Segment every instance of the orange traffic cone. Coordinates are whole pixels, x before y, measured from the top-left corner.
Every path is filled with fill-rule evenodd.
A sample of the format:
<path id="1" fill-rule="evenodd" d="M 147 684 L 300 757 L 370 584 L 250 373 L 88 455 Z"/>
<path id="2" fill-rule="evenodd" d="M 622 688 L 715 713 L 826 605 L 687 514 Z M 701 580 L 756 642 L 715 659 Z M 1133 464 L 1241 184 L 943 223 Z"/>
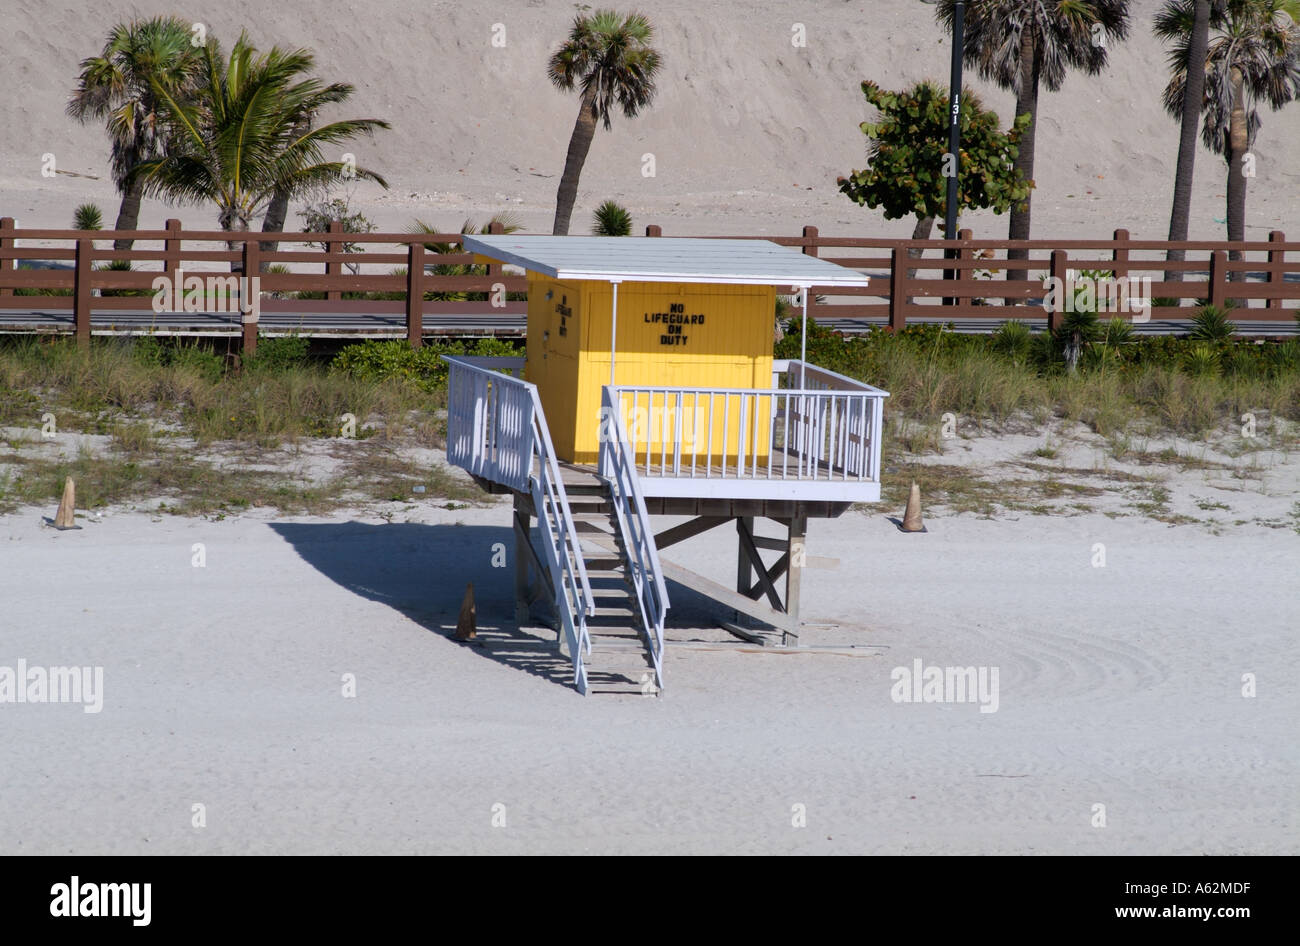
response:
<path id="1" fill-rule="evenodd" d="M 913 533 L 927 531 L 922 520 L 919 486 L 913 481 L 900 531 Z"/>

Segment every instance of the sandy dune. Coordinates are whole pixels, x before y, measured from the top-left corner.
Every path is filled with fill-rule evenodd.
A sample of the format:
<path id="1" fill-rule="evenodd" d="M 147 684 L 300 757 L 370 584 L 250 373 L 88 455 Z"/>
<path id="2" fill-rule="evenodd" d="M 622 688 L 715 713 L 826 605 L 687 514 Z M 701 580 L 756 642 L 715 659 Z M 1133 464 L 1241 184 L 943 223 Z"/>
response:
<path id="1" fill-rule="evenodd" d="M 357 85 L 348 113 L 389 119 L 395 129 L 354 147 L 358 160 L 387 174 L 393 187 L 357 186 L 353 201 L 385 229 L 404 229 L 416 215 L 447 228 L 509 208 L 531 229 L 547 232 L 577 100 L 551 89 L 543 72 L 548 53 L 562 40 L 575 5 L 555 0 L 473 3 L 372 0 L 361 9 L 344 0 L 222 0 L 188 11 L 170 0 L 111 0 L 37 5 L 0 0 L 6 27 L 0 37 L 5 124 L 25 131 L 0 140 L 0 214 L 15 216 L 23 226 L 68 226 L 76 203 L 95 198 L 112 224 L 117 202 L 106 176 L 108 147 L 101 129 L 78 126 L 62 113 L 81 58 L 98 51 L 110 24 L 133 14 L 192 16 L 229 44 L 244 25 L 261 45 L 309 46 L 317 52 L 320 75 Z M 867 77 L 891 86 L 930 76 L 946 82 L 949 44 L 928 7 L 913 0 L 826 0 L 796 5 L 770 0 L 650 0 L 639 5 L 654 19 L 665 60 L 657 103 L 643 116 L 597 136 L 582 181 L 573 232 L 587 228 L 592 210 L 602 199 L 615 198 L 632 208 L 637 226 L 658 221 L 670 234 L 795 233 L 807 222 L 829 233 L 910 234 L 910 221 L 889 222 L 837 194 L 834 178 L 864 164 L 864 140 L 856 125 L 869 116 L 858 86 Z M 1144 239 L 1166 236 L 1178 127 L 1159 107 L 1165 53 L 1148 30 L 1157 0 L 1135 0 L 1132 37 L 1112 50 L 1112 67 L 1096 79 L 1071 74 L 1060 93 L 1042 93 L 1034 232 L 1041 237 L 1102 237 L 1123 226 Z M 1292 159 L 1300 136 L 1300 104 L 1264 114 L 1248 208 L 1247 236 L 1263 239 L 1272 228 L 1296 230 L 1300 215 L 1300 172 Z M 1224 166 L 1221 159 L 1203 150 L 1198 160 L 1192 238 L 1224 238 Z M 168 208 L 152 201 L 141 218 L 146 227 L 177 215 L 190 227 L 215 227 L 211 207 Z M 1004 237 L 1005 221 L 978 212 L 963 221 L 981 236 Z M 1008 123 L 1014 103 L 1010 95 L 969 77 Z M 43 154 L 55 154 L 60 174 L 50 180 L 39 175 Z M 796 22 L 804 25 L 807 46 L 792 46 Z M 655 155 L 655 177 L 642 176 L 645 154 Z M 504 26 L 504 47 L 492 46 L 494 23 Z"/>

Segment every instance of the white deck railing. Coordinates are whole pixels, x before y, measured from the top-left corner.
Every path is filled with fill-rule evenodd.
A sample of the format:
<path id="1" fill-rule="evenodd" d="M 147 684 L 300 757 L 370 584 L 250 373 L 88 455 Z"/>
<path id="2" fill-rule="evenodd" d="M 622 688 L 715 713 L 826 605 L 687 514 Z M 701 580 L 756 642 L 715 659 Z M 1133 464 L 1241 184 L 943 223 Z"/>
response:
<path id="1" fill-rule="evenodd" d="M 640 616 L 659 689 L 663 689 L 664 624 L 669 601 L 654 539 L 654 533 L 640 485 L 628 433 L 622 419 L 614 408 L 614 390 L 607 386 L 602 390 L 602 419 L 598 465 L 599 474 L 609 483 L 616 523 L 625 553 L 625 567 L 638 601 Z"/>
<path id="2" fill-rule="evenodd" d="M 700 388 L 624 385 L 611 387 L 615 412 L 625 427 L 637 470 L 641 477 L 733 481 L 879 482 L 880 471 L 880 435 L 886 391 L 799 361 L 775 362 L 772 389 Z"/>
<path id="3" fill-rule="evenodd" d="M 522 373 L 524 359 L 441 356 L 449 364 L 447 461 L 483 478 L 531 495 L 542 536 L 542 554 L 551 582 L 552 596 L 573 664 L 576 688 L 584 694 L 588 690 L 583 657 L 592 650 L 585 619 L 594 612 L 594 601 L 564 485 L 535 384 L 500 372 Z"/>

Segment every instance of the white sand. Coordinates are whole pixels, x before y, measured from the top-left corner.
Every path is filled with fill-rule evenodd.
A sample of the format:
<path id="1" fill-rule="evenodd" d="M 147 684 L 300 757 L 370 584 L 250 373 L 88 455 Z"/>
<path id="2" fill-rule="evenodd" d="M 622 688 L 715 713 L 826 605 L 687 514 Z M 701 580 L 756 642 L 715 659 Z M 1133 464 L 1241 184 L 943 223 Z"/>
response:
<path id="1" fill-rule="evenodd" d="M 1170 476 L 1171 509 L 1201 523 L 1175 527 L 1135 516 L 1121 492 L 1076 517 L 929 515 L 929 535 L 901 536 L 879 511 L 812 523 L 809 553 L 842 561 L 804 577 L 808 643 L 857 646 L 854 653 L 775 654 L 737 647 L 669 649 L 666 697 L 576 696 L 542 629 L 512 629 L 508 571 L 491 568 L 492 543 L 509 540 L 506 506 L 447 511 L 430 499 L 384 523 L 371 511 L 325 519 L 250 515 L 213 521 L 116 511 L 69 534 L 39 528 L 40 509 L 0 516 L 0 664 L 103 666 L 104 711 L 88 715 L 74 705 L 0 704 L 0 852 L 746 852 L 1295 853 L 1300 846 L 1295 807 L 1300 542 L 1287 522 L 1297 490 L 1293 460 L 1267 459 L 1257 482 L 1196 471 Z M 811 4 L 646 2 L 668 59 L 659 101 L 646 116 L 598 136 L 583 178 L 574 232 L 602 198 L 617 198 L 670 233 L 795 233 L 804 222 L 830 233 L 908 234 L 910 222 L 886 223 L 837 194 L 833 177 L 863 163 L 861 78 L 892 84 L 946 73 L 947 43 L 926 7 L 908 0 Z M 576 103 L 546 86 L 541 67 L 573 12 L 571 3 L 463 4 L 372 0 L 361 15 L 342 2 L 235 2 L 203 7 L 227 43 L 245 23 L 259 43 L 313 46 L 323 76 L 359 85 L 347 113 L 390 118 L 397 128 L 354 151 L 391 178 L 393 190 L 358 187 L 354 202 L 385 228 L 401 229 L 416 215 L 450 227 L 508 206 L 532 229 L 545 231 Z M 1165 235 L 1177 128 L 1159 109 L 1163 54 L 1144 28 L 1157 3 L 1133 3 L 1141 21 L 1106 75 L 1043 96 L 1035 235 L 1104 237 L 1120 225 L 1145 238 Z M 169 2 L 111 0 L 52 10 L 1 0 L 6 28 L 0 42 L 9 124 L 27 131 L 0 141 L 0 210 L 26 226 L 66 226 L 77 202 L 98 199 L 110 224 L 116 213 L 103 136 L 62 116 L 79 58 L 96 51 L 116 18 L 175 10 Z M 1300 137 L 1300 105 L 1265 117 L 1247 217 L 1251 238 L 1300 219 L 1300 175 L 1286 156 Z M 920 658 L 928 665 L 999 667 L 999 706 L 894 703 L 890 671 Z M 1223 166 L 1201 153 L 1191 235 L 1221 238 Z M 477 585 L 485 647 L 467 648 L 446 638 L 466 580 Z M 939 459 L 988 469 L 1038 442 L 954 442 Z M 687 542 L 670 557 L 725 575 L 735 545 L 723 534 Z M 721 640 L 696 601 L 678 593 L 674 641 Z M 191 227 L 212 227 L 212 209 L 146 204 L 144 227 L 178 215 Z M 1068 442 L 1058 463 L 1085 467 L 1092 445 Z M 977 235 L 1003 236 L 1006 223 L 972 214 Z M 100 178 L 38 175 L 45 151 L 66 171 Z M 808 49 L 789 46 L 794 21 L 808 26 Z M 492 23 L 507 24 L 508 47 L 490 47 Z M 1009 120 L 1011 97 L 991 91 L 985 97 Z M 1258 696 L 1241 696 L 1244 673 L 1258 674 Z M 643 153 L 656 154 L 657 177 L 640 176 Z M 357 697 L 341 696 L 343 674 L 356 674 Z M 806 805 L 807 828 L 791 826 L 793 805 Z M 193 543 L 205 544 L 206 568 L 192 567 Z M 193 805 L 206 805 L 206 828 L 192 827 Z M 1092 567 L 1097 542 L 1106 545 L 1107 567 Z M 1198 513 L 1198 497 L 1232 508 Z"/>
<path id="2" fill-rule="evenodd" d="M 797 234 L 802 224 L 817 224 L 825 234 L 911 235 L 911 220 L 889 222 L 838 194 L 835 178 L 865 164 L 865 140 L 856 126 L 869 115 L 858 85 L 867 77 L 891 87 L 926 77 L 947 81 L 949 45 L 930 8 L 914 0 L 791 4 L 769 0 L 650 0 L 639 5 L 652 17 L 665 58 L 658 100 L 643 116 L 598 133 L 582 178 L 573 232 L 586 230 L 594 206 L 611 197 L 631 207 L 637 227 L 659 222 L 669 234 L 754 233 Z M 514 210 L 529 230 L 549 232 L 557 185 L 578 100 L 551 89 L 544 72 L 547 57 L 563 38 L 576 7 L 560 0 L 472 3 L 369 0 L 362 12 L 345 0 L 222 0 L 197 7 L 207 28 L 229 45 L 244 25 L 259 45 L 308 46 L 317 52 L 320 76 L 358 86 L 346 114 L 386 118 L 395 128 L 351 148 L 360 162 L 388 175 L 393 187 L 357 186 L 353 202 L 385 229 L 404 230 L 416 216 L 453 230 L 469 215 L 483 222 L 494 210 Z M 1107 238 L 1117 226 L 1149 240 L 1166 237 L 1178 127 L 1160 108 L 1165 52 L 1149 31 L 1158 0 L 1136 0 L 1131 38 L 1112 49 L 1110 69 L 1094 78 L 1072 73 L 1059 93 L 1042 92 L 1036 169 L 1035 236 Z M 68 227 L 76 204 L 94 198 L 111 226 L 118 204 L 107 174 L 108 144 L 101 128 L 80 126 L 63 114 L 82 58 L 98 52 L 110 25 L 128 16 L 179 12 L 170 0 L 109 0 L 52 5 L 0 0 L 6 28 L 0 36 L 0 76 L 7 91 L 5 124 L 25 131 L 0 140 L 0 215 L 16 216 L 21 226 Z M 1248 204 L 1247 238 L 1264 239 L 1272 228 L 1296 231 L 1300 213 L 1300 171 L 1291 157 L 1300 138 L 1300 104 L 1274 114 L 1265 108 Z M 1191 237 L 1223 240 L 1225 164 L 1204 150 L 1198 157 Z M 212 207 L 171 208 L 147 201 L 140 225 L 155 228 L 171 215 L 193 228 L 215 228 Z M 1006 220 L 976 212 L 962 221 L 980 237 L 1005 238 Z M 967 79 L 1009 124 L 1015 100 L 974 77 Z M 40 177 L 42 154 L 55 154 L 58 170 L 81 176 Z M 642 155 L 655 154 L 656 176 L 642 177 Z M 791 45 L 795 22 L 806 27 L 807 47 Z M 505 25 L 505 48 L 491 46 L 495 22 Z M 294 206 L 289 228 L 302 226 Z"/>
<path id="3" fill-rule="evenodd" d="M 213 521 L 115 511 L 68 534 L 41 528 L 35 508 L 0 517 L 0 571 L 6 588 L 0 664 L 103 666 L 104 710 L 90 715 L 76 705 L 0 704 L 0 850 L 5 853 L 588 852 L 1295 853 L 1300 847 L 1296 816 L 1297 594 L 1300 541 L 1291 528 L 1228 524 L 1225 532 L 1092 513 L 1073 517 L 928 515 L 928 535 L 902 536 L 879 511 L 812 523 L 809 553 L 841 560 L 840 567 L 805 572 L 805 642 L 857 649 L 784 655 L 741 646 L 670 646 L 665 697 L 576 695 L 544 629 L 513 629 L 509 570 L 491 568 L 493 542 L 509 542 L 507 504 L 450 511 L 431 500 L 348 517 L 276 519 L 263 512 Z M 983 714 L 975 704 L 894 703 L 890 672 L 919 658 L 927 665 L 999 667 L 999 709 Z M 671 558 L 726 578 L 735 540 L 720 531 L 673 548 Z M 674 641 L 723 641 L 698 602 L 676 587 Z M 448 639 L 466 580 L 476 582 L 483 647 L 466 647 Z M 1266 509 L 1295 497 L 1293 460 L 1257 493 Z M 1192 471 L 1168 479 L 1177 497 L 1201 485 Z M 1244 673 L 1257 674 L 1258 696 L 1242 697 Z M 792 827 L 792 805 L 806 805 L 807 828 Z M 192 827 L 193 805 L 206 805 L 206 828 Z M 205 544 L 206 567 L 193 567 L 193 543 Z M 356 698 L 342 697 L 342 678 L 356 677 Z M 1097 542 L 1106 545 L 1106 567 L 1092 567 Z M 1106 828 L 1092 826 L 1095 804 L 1105 805 Z M 505 827 L 491 826 L 495 804 L 505 805 Z"/>

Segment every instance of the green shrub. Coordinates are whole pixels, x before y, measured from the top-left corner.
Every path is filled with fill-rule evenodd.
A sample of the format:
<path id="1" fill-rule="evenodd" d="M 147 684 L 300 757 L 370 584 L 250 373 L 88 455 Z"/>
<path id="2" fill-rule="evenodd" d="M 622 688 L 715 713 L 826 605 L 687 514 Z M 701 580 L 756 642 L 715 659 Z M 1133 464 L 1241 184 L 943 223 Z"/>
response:
<path id="1" fill-rule="evenodd" d="M 153 367 L 161 367 L 169 362 L 169 346 L 165 345 L 155 335 L 144 335 L 132 339 L 131 350 L 135 359 L 145 365 Z"/>
<path id="2" fill-rule="evenodd" d="M 252 370 L 278 372 L 298 367 L 306 362 L 310 345 L 307 338 L 297 335 L 260 339 L 253 356 L 244 360 L 244 366 Z"/>
<path id="3" fill-rule="evenodd" d="M 1129 343 L 1134 339 L 1134 332 L 1130 322 L 1121 318 L 1115 317 L 1108 320 L 1102 327 L 1100 340 L 1102 345 L 1113 349 Z"/>
<path id="4" fill-rule="evenodd" d="M 102 211 L 95 203 L 84 203 L 74 208 L 73 229 L 78 230 L 102 230 Z"/>
<path id="5" fill-rule="evenodd" d="M 150 369 L 179 368 L 195 373 L 209 383 L 214 383 L 221 379 L 225 370 L 225 361 L 222 356 L 203 346 L 199 341 L 176 338 L 163 338 L 153 335 L 143 335 L 120 340 L 119 344 L 129 355 L 130 360 L 137 365 Z"/>
<path id="6" fill-rule="evenodd" d="M 168 364 L 175 367 L 191 369 L 208 381 L 214 383 L 222 378 L 226 363 L 222 356 L 202 346 L 196 341 L 188 343 L 178 343 L 173 347 Z"/>
<path id="7" fill-rule="evenodd" d="M 1234 327 L 1227 314 L 1229 309 L 1211 305 L 1207 305 L 1202 307 L 1193 319 L 1193 328 L 1189 335 L 1191 339 L 1201 341 L 1218 342 L 1225 341 L 1231 338 L 1234 332 Z"/>
<path id="8" fill-rule="evenodd" d="M 594 211 L 591 233 L 598 236 L 629 236 L 632 230 L 632 219 L 628 210 L 612 200 L 606 200 Z"/>
<path id="9" fill-rule="evenodd" d="M 1201 375 L 1218 374 L 1222 358 L 1219 348 L 1213 343 L 1200 341 L 1189 347 L 1184 354 L 1183 364 L 1186 371 L 1193 375 Z"/>
<path id="10" fill-rule="evenodd" d="M 373 340 L 346 346 L 331 360 L 331 368 L 363 381 L 400 380 L 410 382 L 427 391 L 435 391 L 445 386 L 448 368 L 441 356 L 449 354 L 466 354 L 485 357 L 506 357 L 523 355 L 522 349 L 507 341 L 495 338 L 482 338 L 471 345 L 459 340 L 429 343 L 415 350 L 404 340 Z"/>
<path id="11" fill-rule="evenodd" d="M 1027 358 L 1031 350 L 1033 333 L 1027 323 L 1017 320 L 1010 320 L 1003 323 L 991 337 L 991 346 L 994 351 L 1009 356 L 1021 362 Z"/>

